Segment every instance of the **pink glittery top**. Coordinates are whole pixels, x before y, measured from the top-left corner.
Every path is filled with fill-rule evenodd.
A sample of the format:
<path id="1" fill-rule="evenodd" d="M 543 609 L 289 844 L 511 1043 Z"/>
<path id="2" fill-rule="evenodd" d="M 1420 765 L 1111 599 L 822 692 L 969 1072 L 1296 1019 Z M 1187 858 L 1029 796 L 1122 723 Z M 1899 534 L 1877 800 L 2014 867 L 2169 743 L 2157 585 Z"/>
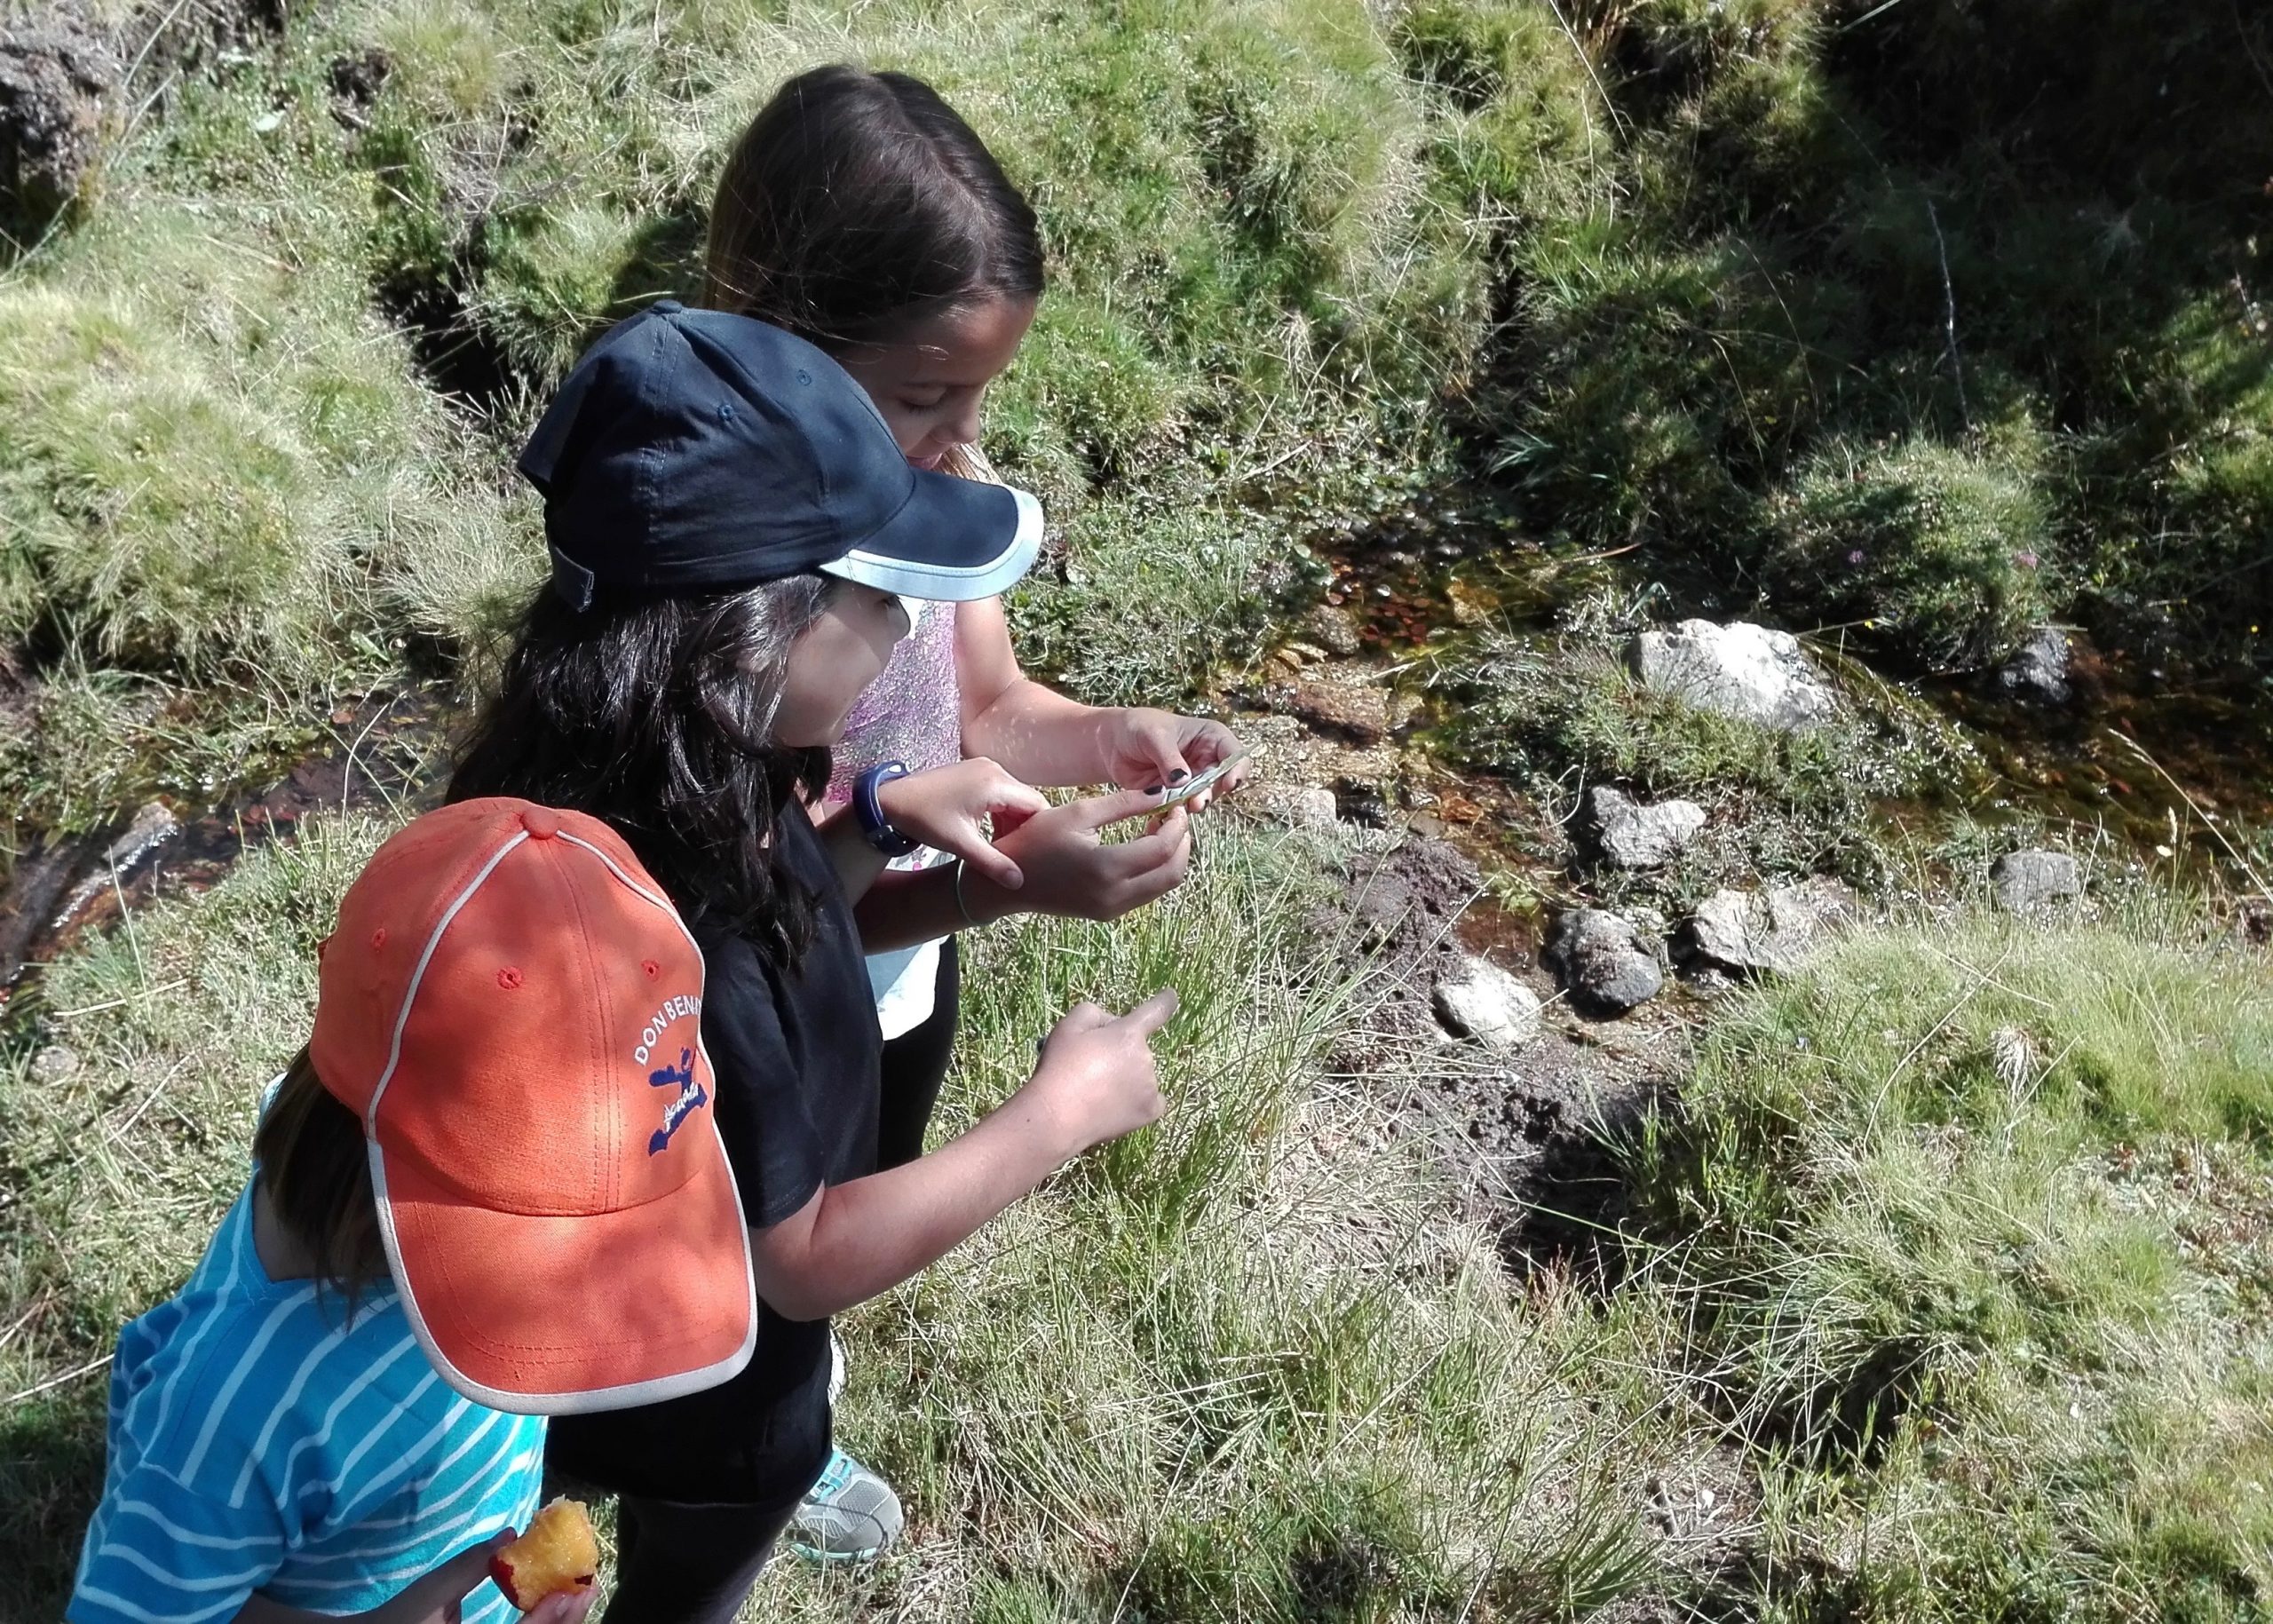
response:
<path id="1" fill-rule="evenodd" d="M 896 647 L 883 672 L 859 698 L 851 712 L 844 736 L 834 750 L 832 776 L 826 799 L 832 804 L 848 800 L 858 774 L 883 761 L 899 760 L 914 773 L 962 760 L 962 707 L 954 661 L 955 604 L 928 601 L 909 606 L 920 612 L 909 636 Z M 964 447 L 949 455 L 941 469 L 961 477 L 1001 483 L 977 447 Z"/>
<path id="2" fill-rule="evenodd" d="M 853 780 L 861 772 L 883 761 L 899 760 L 914 773 L 961 760 L 961 708 L 954 652 L 956 605 L 928 601 L 910 606 L 920 614 L 912 631 L 895 648 L 884 671 L 853 705 L 843 738 L 834 751 L 832 777 L 826 797 L 832 803 L 850 799 Z"/>

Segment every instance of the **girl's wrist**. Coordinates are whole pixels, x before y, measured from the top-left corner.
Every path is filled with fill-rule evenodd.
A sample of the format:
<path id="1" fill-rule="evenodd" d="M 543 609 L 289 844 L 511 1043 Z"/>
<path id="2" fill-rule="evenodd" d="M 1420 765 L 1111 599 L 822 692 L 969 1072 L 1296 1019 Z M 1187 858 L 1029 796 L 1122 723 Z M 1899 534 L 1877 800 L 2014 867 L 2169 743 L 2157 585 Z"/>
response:
<path id="1" fill-rule="evenodd" d="M 954 905 L 963 928 L 984 928 L 1018 911 L 1017 893 L 1000 886 L 972 869 L 960 858 L 950 866 L 953 875 L 951 884 Z"/>

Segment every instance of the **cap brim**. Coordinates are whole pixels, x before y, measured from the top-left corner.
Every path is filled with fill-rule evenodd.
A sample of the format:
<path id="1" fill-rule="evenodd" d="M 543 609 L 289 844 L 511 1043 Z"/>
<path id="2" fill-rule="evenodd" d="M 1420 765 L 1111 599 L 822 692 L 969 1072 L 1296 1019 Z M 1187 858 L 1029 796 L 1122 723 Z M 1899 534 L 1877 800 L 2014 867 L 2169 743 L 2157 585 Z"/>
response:
<path id="1" fill-rule="evenodd" d="M 1038 500 L 1022 489 L 916 469 L 915 491 L 900 511 L 851 552 L 817 566 L 825 573 L 904 596 L 938 601 L 969 601 L 998 595 L 1020 580 L 1033 566 L 1044 535 L 1043 515 Z"/>
<path id="2" fill-rule="evenodd" d="M 574 1414 L 655 1403 L 714 1386 L 742 1370 L 754 1351 L 759 1320 L 747 1234 L 733 1178 L 722 1153 L 704 1159 L 694 1176 L 665 1199 L 597 1216 L 553 1216 L 503 1213 L 476 1206 L 372 1142 L 369 1159 L 385 1246 L 415 1335 L 440 1374 L 460 1394 L 494 1408 L 518 1414 Z"/>

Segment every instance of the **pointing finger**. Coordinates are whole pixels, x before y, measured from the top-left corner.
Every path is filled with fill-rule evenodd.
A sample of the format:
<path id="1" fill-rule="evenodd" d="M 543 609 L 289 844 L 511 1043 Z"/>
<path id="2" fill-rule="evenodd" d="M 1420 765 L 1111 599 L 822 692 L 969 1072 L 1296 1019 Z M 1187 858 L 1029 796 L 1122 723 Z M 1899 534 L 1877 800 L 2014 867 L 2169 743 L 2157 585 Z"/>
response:
<path id="1" fill-rule="evenodd" d="M 1176 988 L 1169 986 L 1160 988 L 1143 1002 L 1134 1007 L 1121 1018 L 1142 1036 L 1148 1038 L 1160 1029 L 1174 1016 L 1181 1002 Z"/>

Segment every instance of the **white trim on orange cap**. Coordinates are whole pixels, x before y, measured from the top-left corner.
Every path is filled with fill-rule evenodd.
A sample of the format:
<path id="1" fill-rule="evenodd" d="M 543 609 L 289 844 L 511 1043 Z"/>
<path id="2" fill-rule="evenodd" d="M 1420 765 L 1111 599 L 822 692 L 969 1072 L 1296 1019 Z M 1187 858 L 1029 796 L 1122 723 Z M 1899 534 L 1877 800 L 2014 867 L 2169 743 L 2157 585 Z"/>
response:
<path id="1" fill-rule="evenodd" d="M 388 1192 L 384 1159 L 375 1129 L 378 1105 L 398 1066 L 403 1033 L 423 976 L 449 925 L 510 852 L 532 836 L 522 828 L 491 856 L 440 916 L 413 970 L 392 1034 L 387 1064 L 378 1081 L 365 1123 L 368 1161 L 382 1241 L 413 1336 L 446 1383 L 464 1397 L 505 1413 L 564 1415 L 628 1408 L 662 1401 L 714 1387 L 742 1371 L 754 1352 L 760 1319 L 748 1226 L 736 1223 L 750 1300 L 744 1338 L 733 1354 L 708 1367 L 611 1388 L 535 1394 L 492 1389 L 461 1371 L 444 1351 L 424 1317 L 404 1264 Z M 562 829 L 554 836 L 591 852 L 631 892 L 665 914 L 687 940 L 707 982 L 707 964 L 698 943 L 668 899 L 641 885 L 600 848 Z M 738 1216 L 741 1210 L 738 1184 L 717 1128 L 715 1109 L 709 1113 L 710 1129 Z"/>
<path id="2" fill-rule="evenodd" d="M 426 942 L 410 977 L 392 1034 L 387 1061 L 376 1084 L 363 1120 L 367 1139 L 375 1137 L 377 1109 L 399 1065 L 403 1034 L 424 974 L 450 923 L 511 850 L 530 837 L 525 828 L 520 828 L 485 863 L 461 893 L 446 908 Z"/>

